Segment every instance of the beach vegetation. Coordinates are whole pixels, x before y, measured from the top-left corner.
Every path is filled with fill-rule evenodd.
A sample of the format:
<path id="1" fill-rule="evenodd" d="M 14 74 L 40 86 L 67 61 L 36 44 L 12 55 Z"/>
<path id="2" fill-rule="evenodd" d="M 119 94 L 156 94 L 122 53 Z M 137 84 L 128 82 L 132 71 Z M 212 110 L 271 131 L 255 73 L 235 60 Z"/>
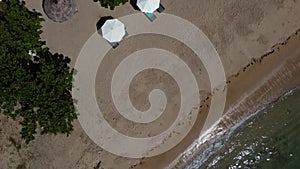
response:
<path id="1" fill-rule="evenodd" d="M 45 134 L 54 134 L 63 133 L 67 135 L 73 130 L 72 121 L 77 118 L 71 94 L 73 69 L 69 68 L 70 59 L 62 54 L 52 54 L 41 39 L 40 34 L 42 33 L 41 26 L 42 19 L 41 14 L 34 11 L 30 11 L 24 6 L 24 2 L 17 0 L 3 0 L 0 3 L 0 8 L 2 12 L 0 12 L 0 109 L 1 113 L 8 117 L 18 121 L 21 125 L 21 137 L 28 143 L 35 138 L 36 133 Z"/>
<path id="2" fill-rule="evenodd" d="M 110 8 L 112 11 L 117 5 L 118 7 L 121 3 L 122 5 L 124 4 L 129 1 L 127 0 L 93 0 L 97 2 L 98 1 L 99 1 L 101 6 L 106 8 Z"/>

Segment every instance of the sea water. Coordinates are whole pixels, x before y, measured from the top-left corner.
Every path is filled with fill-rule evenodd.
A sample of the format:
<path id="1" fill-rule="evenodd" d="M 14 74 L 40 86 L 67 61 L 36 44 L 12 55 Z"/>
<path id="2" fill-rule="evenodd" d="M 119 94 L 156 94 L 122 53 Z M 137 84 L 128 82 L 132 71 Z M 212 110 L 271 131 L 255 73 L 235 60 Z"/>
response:
<path id="1" fill-rule="evenodd" d="M 300 88 L 298 88 L 289 92 L 283 96 L 277 101 L 271 104 L 266 108 L 248 119 L 235 130 L 225 142 L 222 146 L 222 148 L 203 163 L 197 165 L 199 166 L 191 165 L 189 168 L 234 169 L 240 168 L 245 169 L 251 169 L 255 168 L 260 169 L 300 169 Z"/>

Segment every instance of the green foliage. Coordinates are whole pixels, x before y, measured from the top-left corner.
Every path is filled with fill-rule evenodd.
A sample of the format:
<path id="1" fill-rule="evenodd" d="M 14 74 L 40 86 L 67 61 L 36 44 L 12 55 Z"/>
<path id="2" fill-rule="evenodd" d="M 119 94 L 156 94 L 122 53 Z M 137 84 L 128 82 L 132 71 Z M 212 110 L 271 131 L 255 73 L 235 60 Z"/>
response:
<path id="1" fill-rule="evenodd" d="M 0 2 L 0 24 L 0 109 L 3 114 L 14 119 L 20 116 L 22 126 L 21 133 L 21 137 L 28 143 L 32 140 L 37 132 L 37 128 L 40 127 L 40 134 L 55 133 L 64 133 L 68 135 L 73 130 L 72 121 L 77 118 L 75 111 L 71 94 L 72 84 L 72 77 L 73 71 L 68 66 L 70 59 L 62 55 L 50 53 L 48 48 L 42 47 L 45 43 L 39 38 L 42 32 L 40 24 L 43 20 L 38 13 L 30 11 L 24 6 L 24 3 L 17 0 L 8 0 Z M 31 56 L 28 52 L 33 50 L 36 56 Z"/>
<path id="2" fill-rule="evenodd" d="M 125 4 L 125 3 L 129 1 L 127 0 L 96 0 L 94 1 L 99 1 L 102 7 L 108 8 L 108 7 L 112 10 L 117 6 L 119 6 L 121 4 Z"/>

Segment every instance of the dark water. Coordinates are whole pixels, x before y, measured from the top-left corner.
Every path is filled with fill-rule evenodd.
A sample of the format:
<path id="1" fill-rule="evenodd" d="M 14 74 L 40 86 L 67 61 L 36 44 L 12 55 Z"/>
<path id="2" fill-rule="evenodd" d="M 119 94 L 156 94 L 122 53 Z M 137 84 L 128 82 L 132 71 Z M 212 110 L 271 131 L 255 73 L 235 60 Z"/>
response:
<path id="1" fill-rule="evenodd" d="M 253 168 L 262 169 L 300 169 L 300 89 L 298 88 L 282 97 L 277 102 L 272 104 L 268 107 L 249 119 L 234 131 L 229 139 L 218 152 L 206 161 L 200 168 L 223 169 L 223 168 L 234 169 L 238 168 L 247 169 Z M 196 169 L 200 167 L 192 167 Z"/>

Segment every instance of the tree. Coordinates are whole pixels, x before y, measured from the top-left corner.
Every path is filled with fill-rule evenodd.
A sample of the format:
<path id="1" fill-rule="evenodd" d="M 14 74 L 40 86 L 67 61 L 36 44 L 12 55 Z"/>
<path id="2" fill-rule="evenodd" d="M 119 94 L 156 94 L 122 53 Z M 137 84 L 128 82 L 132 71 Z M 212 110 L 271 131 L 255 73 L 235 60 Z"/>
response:
<path id="1" fill-rule="evenodd" d="M 40 134 L 54 133 L 52 134 L 64 133 L 68 135 L 73 130 L 72 121 L 77 118 L 71 94 L 73 69 L 69 68 L 70 59 L 60 54 L 52 54 L 48 48 L 44 47 L 45 42 L 41 41 L 40 34 L 42 33 L 41 26 L 41 14 L 33 11 L 29 11 L 24 5 L 25 3 L 18 0 L 7 0 L 0 2 L 0 37 L 0 109 L 2 113 L 8 117 L 15 119 L 20 116 L 22 126 L 21 133 L 21 137 L 28 143 L 33 140 L 38 128 L 40 129 Z M 29 51 L 35 54 L 30 56 Z"/>
<path id="2" fill-rule="evenodd" d="M 95 2 L 99 1 L 102 7 L 108 8 L 109 7 L 112 11 L 117 5 L 118 7 L 121 3 L 122 5 L 124 4 L 129 1 L 127 0 L 94 0 Z"/>

